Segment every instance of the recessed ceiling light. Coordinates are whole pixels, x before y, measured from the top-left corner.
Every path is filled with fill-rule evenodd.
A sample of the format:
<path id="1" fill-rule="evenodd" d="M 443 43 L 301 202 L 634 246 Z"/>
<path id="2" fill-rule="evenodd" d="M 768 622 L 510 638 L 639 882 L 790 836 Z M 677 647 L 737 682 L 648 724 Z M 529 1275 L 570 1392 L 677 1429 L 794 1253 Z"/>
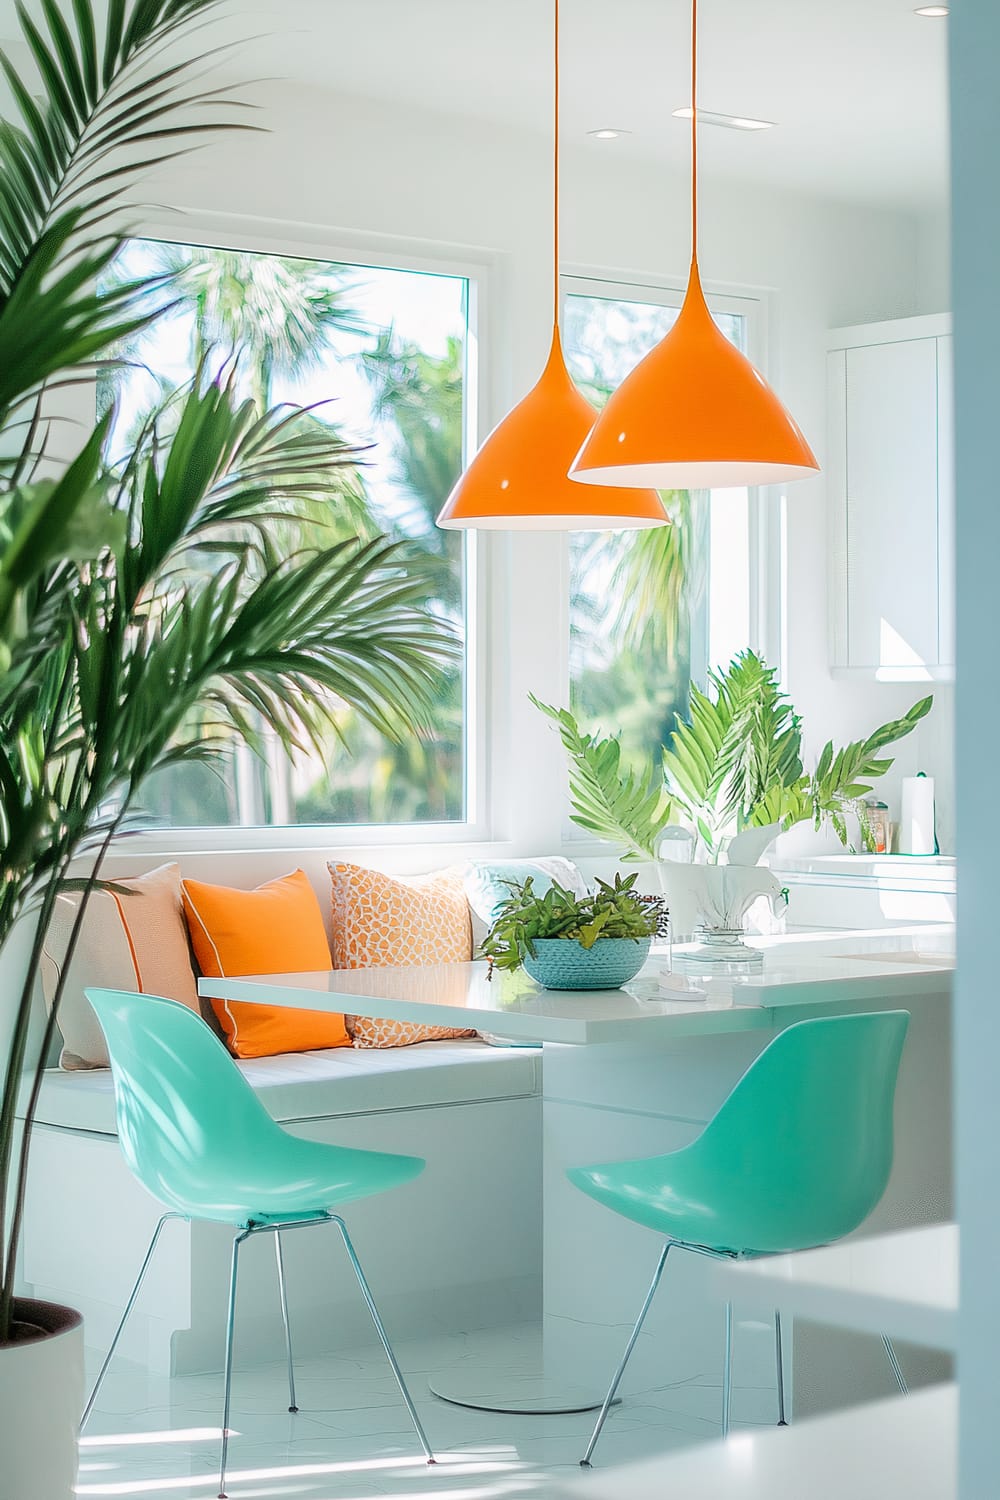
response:
<path id="1" fill-rule="evenodd" d="M 741 131 L 758 131 L 773 128 L 774 122 L 751 118 L 713 112 L 698 108 L 698 122 Z M 691 107 L 684 107 L 672 111 L 673 117 L 683 119 L 690 119 L 692 115 Z"/>
<path id="2" fill-rule="evenodd" d="M 949 16 L 950 8 L 948 5 L 929 5 L 916 8 L 914 14 L 925 17 L 932 18 L 943 18 Z"/>
<path id="3" fill-rule="evenodd" d="M 604 127 L 588 131 L 587 134 L 591 137 L 602 140 L 610 140 L 629 135 L 632 133 L 629 129 Z"/>

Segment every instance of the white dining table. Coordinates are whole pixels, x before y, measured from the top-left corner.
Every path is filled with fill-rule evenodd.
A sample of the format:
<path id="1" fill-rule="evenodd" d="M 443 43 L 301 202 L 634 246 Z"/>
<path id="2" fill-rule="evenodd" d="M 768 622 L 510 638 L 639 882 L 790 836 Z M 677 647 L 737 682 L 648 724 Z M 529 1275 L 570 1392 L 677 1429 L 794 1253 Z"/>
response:
<path id="1" fill-rule="evenodd" d="M 554 1486 L 549 1500 L 957 1500 L 958 1391 L 956 1385 L 948 1384 L 780 1428 L 735 1431 L 728 1437 L 640 1463 L 597 1470 Z"/>
<path id="2" fill-rule="evenodd" d="M 815 1321 L 893 1337 L 951 1352 L 956 1349 L 959 1305 L 959 1230 L 952 1222 L 847 1240 L 822 1248 L 742 1262 L 718 1262 L 713 1268 L 713 1278 L 722 1296 L 738 1301 L 741 1307 L 769 1313 L 774 1308 Z"/>
<path id="3" fill-rule="evenodd" d="M 573 1187 L 566 1174 L 569 1166 L 663 1153 L 689 1144 L 777 1029 L 809 1016 L 896 1005 L 913 1007 L 908 1054 L 919 1075 L 936 1064 L 940 1027 L 945 1026 L 952 975 L 939 938 L 923 930 L 892 933 L 815 933 L 762 941 L 763 969 L 714 977 L 663 975 L 667 956 L 654 951 L 642 972 L 621 990 L 548 992 L 522 974 L 489 973 L 483 962 L 201 979 L 199 989 L 206 997 L 475 1029 L 490 1040 L 544 1046 L 542 1077 L 542 1343 L 537 1380 L 501 1391 L 485 1360 L 477 1382 L 467 1361 L 459 1389 L 433 1388 L 448 1399 L 513 1411 L 582 1409 L 599 1403 L 650 1274 L 656 1246 L 649 1232 L 598 1206 Z M 691 1379 L 721 1360 L 719 1300 L 696 1256 L 671 1270 L 671 1291 L 652 1309 L 622 1391 Z M 771 1345 L 748 1334 L 742 1340 L 740 1364 L 747 1384 L 765 1388 L 774 1378 Z M 902 1120 L 898 1150 L 906 1156 L 912 1126 Z"/>
<path id="4" fill-rule="evenodd" d="M 435 1026 L 467 1027 L 514 1040 L 585 1045 L 621 1041 L 637 1033 L 682 1033 L 753 1028 L 767 1020 L 759 1007 L 736 1007 L 730 988 L 710 999 L 660 999 L 654 960 L 641 975 L 622 989 L 565 991 L 544 990 L 521 973 L 495 971 L 492 978 L 484 961 L 264 975 L 200 980 L 200 992 L 213 998 L 348 1013 Z"/>
<path id="5" fill-rule="evenodd" d="M 764 1029 L 786 1023 L 788 1011 L 801 1006 L 818 1015 L 863 1001 L 881 1005 L 890 993 L 902 1000 L 950 989 L 951 969 L 947 961 L 921 953 L 918 936 L 870 941 L 870 952 L 859 937 L 829 932 L 758 941 L 765 959 L 761 971 L 707 976 L 666 973 L 667 957 L 654 949 L 641 974 L 618 990 L 545 990 L 521 972 L 494 971 L 492 979 L 485 961 L 318 971 L 200 979 L 199 993 L 212 998 L 355 1014 L 423 1024 L 468 1027 L 516 1040 L 580 1045 L 626 1043 L 643 1037 L 663 1039 Z"/>

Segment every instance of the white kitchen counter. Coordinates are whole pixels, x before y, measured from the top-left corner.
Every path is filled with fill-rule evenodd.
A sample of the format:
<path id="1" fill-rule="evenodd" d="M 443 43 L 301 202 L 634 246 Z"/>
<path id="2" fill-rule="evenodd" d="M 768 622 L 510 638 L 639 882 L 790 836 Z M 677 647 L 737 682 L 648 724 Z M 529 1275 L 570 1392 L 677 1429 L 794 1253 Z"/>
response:
<path id="1" fill-rule="evenodd" d="M 956 1500 L 958 1394 L 955 1385 L 946 1385 L 778 1429 L 735 1432 L 727 1439 L 639 1464 L 585 1473 L 553 1492 L 552 1500 Z"/>
<path id="2" fill-rule="evenodd" d="M 757 1308 L 769 1314 L 773 1308 L 817 1321 L 900 1338 L 930 1347 L 953 1351 L 957 1342 L 959 1271 L 959 1240 L 957 1224 L 942 1224 L 866 1238 L 847 1240 L 828 1247 L 753 1261 L 718 1263 L 712 1268 L 720 1296 L 738 1301 L 741 1308 Z"/>
<path id="3" fill-rule="evenodd" d="M 826 853 L 808 856 L 782 857 L 774 853 L 766 861 L 774 873 L 791 876 L 795 879 L 828 882 L 832 876 L 839 880 L 869 883 L 895 889 L 907 887 L 951 891 L 955 890 L 957 862 L 952 855 L 927 855 Z"/>
<path id="4" fill-rule="evenodd" d="M 799 925 L 851 927 L 898 924 L 902 922 L 954 923 L 956 912 L 956 862 L 952 856 L 852 855 L 842 853 L 794 857 L 773 853 L 768 860 L 772 873 L 790 890 L 789 920 Z"/>

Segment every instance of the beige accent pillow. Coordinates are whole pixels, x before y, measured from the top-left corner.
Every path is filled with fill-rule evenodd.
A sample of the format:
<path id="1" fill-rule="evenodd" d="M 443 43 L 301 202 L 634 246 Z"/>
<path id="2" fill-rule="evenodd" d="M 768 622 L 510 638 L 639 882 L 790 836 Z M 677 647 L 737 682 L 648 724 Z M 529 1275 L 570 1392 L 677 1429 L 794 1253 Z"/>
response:
<path id="1" fill-rule="evenodd" d="M 472 931 L 461 871 L 450 870 L 403 880 L 352 864 L 331 862 L 333 959 L 335 968 L 432 964 L 468 961 L 472 956 Z M 475 1035 L 474 1031 L 359 1016 L 346 1017 L 355 1048 L 386 1048 Z"/>
<path id="2" fill-rule="evenodd" d="M 83 990 L 88 986 L 154 994 L 178 1000 L 202 1015 L 182 905 L 179 864 L 167 863 L 140 877 L 114 881 L 121 891 L 99 890 L 90 898 L 70 965 L 56 1020 L 64 1042 L 59 1066 L 68 1070 L 109 1067 L 109 1059 L 103 1033 Z M 46 1007 L 51 1008 L 79 907 L 79 893 L 67 893 L 58 898 L 45 941 L 41 970 Z"/>

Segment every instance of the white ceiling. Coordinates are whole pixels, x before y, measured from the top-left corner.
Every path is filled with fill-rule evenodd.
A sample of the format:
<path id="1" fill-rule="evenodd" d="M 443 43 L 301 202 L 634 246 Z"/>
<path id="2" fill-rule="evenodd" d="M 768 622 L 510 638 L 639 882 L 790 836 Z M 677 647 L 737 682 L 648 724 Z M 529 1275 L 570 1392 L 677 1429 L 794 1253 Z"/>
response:
<path id="1" fill-rule="evenodd" d="M 751 134 L 703 126 L 700 136 L 704 171 L 832 197 L 923 210 L 940 209 L 947 191 L 947 108 L 945 76 L 948 21 L 917 18 L 913 0 L 700 0 L 701 105 L 707 109 L 774 120 L 777 128 Z M 261 36 L 239 59 L 239 72 L 300 81 L 400 104 L 548 133 L 551 128 L 552 0 L 232 0 L 227 35 Z M 689 127 L 670 113 L 688 100 L 689 0 L 562 0 L 563 140 L 591 151 L 657 157 L 685 166 Z M 630 129 L 631 137 L 604 143 L 587 139 L 587 130 L 609 125 Z M 0 0 L 3 35 L 15 36 L 14 0 Z"/>
<path id="2" fill-rule="evenodd" d="M 701 134 L 704 169 L 836 197 L 931 209 L 943 203 L 947 182 L 946 21 L 917 18 L 913 0 L 700 0 L 701 104 L 707 109 L 774 120 L 776 129 L 749 134 L 704 126 Z M 552 0 L 243 0 L 235 24 L 246 34 L 262 28 L 272 33 L 260 54 L 271 76 L 282 74 L 358 94 L 542 131 L 550 129 Z M 561 0 L 564 143 L 585 143 L 588 150 L 664 156 L 684 165 L 688 130 L 670 111 L 688 101 L 689 0 Z M 608 125 L 629 128 L 633 136 L 611 143 L 587 140 L 586 131 Z"/>

